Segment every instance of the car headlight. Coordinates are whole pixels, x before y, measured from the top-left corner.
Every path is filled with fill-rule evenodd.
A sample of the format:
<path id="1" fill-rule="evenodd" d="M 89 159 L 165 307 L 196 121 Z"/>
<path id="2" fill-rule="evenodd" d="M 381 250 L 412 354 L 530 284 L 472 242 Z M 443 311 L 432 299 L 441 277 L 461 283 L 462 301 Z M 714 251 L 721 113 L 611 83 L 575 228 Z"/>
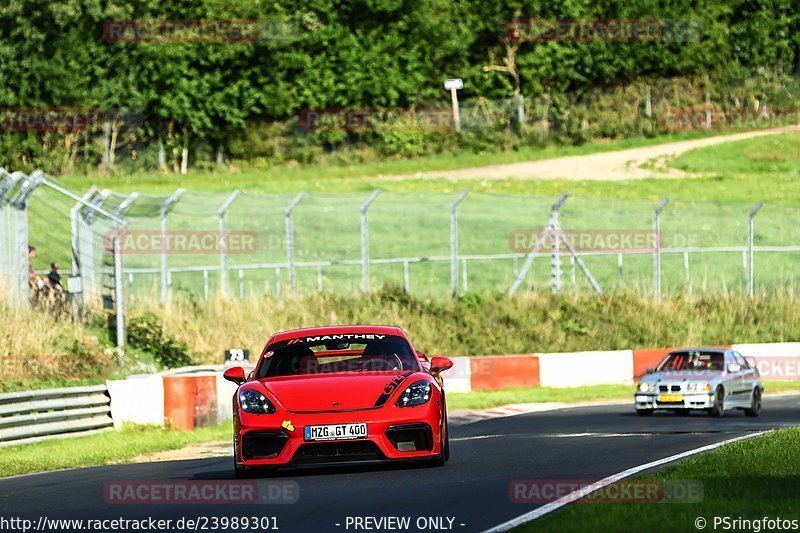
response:
<path id="1" fill-rule="evenodd" d="M 645 382 L 641 382 L 638 387 L 639 392 L 651 392 L 655 391 L 655 385 L 651 385 L 650 383 Z"/>
<path id="2" fill-rule="evenodd" d="M 711 386 L 707 383 L 703 382 L 690 382 L 687 386 L 687 392 L 707 392 L 711 390 Z"/>
<path id="3" fill-rule="evenodd" d="M 242 410 L 248 413 L 255 414 L 270 414 L 275 412 L 275 408 L 264 395 L 254 390 L 245 390 L 240 393 L 239 398 Z"/>
<path id="4" fill-rule="evenodd" d="M 431 394 L 431 383 L 427 381 L 423 380 L 414 383 L 407 387 L 396 403 L 397 407 L 404 407 L 421 405 L 429 401 Z"/>

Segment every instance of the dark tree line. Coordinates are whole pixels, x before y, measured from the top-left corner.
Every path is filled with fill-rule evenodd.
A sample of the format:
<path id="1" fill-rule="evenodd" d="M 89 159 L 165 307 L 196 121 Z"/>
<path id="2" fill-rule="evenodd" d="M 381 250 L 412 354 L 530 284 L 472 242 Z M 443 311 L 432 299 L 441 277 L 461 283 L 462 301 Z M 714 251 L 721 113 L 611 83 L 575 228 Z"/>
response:
<path id="1" fill-rule="evenodd" d="M 712 92 L 717 96 L 744 86 L 756 98 L 790 85 L 798 67 L 800 40 L 798 6 L 790 0 L 717 0 L 710 2 L 631 0 L 545 2 L 540 0 L 234 0 L 61 0 L 6 0 L 0 7 L 0 111 L 0 163 L 9 167 L 41 166 L 53 172 L 69 171 L 77 166 L 110 168 L 119 163 L 114 154 L 124 153 L 127 160 L 150 157 L 154 164 L 173 171 L 185 171 L 190 163 L 221 160 L 231 154 L 243 160 L 276 153 L 269 139 L 293 139 L 313 152 L 355 140 L 363 144 L 414 143 L 414 139 L 341 131 L 318 132 L 299 141 L 291 129 L 304 109 L 344 108 L 402 108 L 449 104 L 441 82 L 449 76 L 466 80 L 461 98 L 525 99 L 564 119 L 565 127 L 601 94 L 610 94 L 622 87 L 658 87 L 665 80 L 684 79 L 701 94 Z M 542 19 L 640 19 L 665 21 L 672 34 L 654 42 L 518 40 L 508 31 L 513 20 Z M 241 39 L 144 39 L 131 33 L 124 40 L 108 33 L 112 21 L 239 21 L 244 31 L 257 31 Z M 102 110 L 101 117 L 87 127 L 20 127 L 19 110 Z"/>

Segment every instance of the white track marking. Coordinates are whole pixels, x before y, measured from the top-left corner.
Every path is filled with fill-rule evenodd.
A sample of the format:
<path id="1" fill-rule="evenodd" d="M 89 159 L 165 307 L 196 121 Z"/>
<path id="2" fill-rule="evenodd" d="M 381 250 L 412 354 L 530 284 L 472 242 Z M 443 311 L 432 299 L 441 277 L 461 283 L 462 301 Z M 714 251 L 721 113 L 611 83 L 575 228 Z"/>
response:
<path id="1" fill-rule="evenodd" d="M 726 444 L 763 435 L 769 431 L 762 431 L 737 437 L 677 454 L 632 468 L 610 476 L 567 495 L 563 497 L 487 530 L 483 533 L 497 533 L 504 532 L 539 518 L 556 510 L 570 503 L 586 496 L 600 489 L 645 470 L 718 448 Z"/>

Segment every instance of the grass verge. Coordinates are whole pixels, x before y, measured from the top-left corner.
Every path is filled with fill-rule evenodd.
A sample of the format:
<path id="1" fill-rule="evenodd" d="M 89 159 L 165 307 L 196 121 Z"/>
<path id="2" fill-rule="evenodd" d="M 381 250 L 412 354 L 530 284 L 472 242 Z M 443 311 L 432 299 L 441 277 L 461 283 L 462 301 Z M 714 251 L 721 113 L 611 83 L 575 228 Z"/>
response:
<path id="1" fill-rule="evenodd" d="M 705 521 L 705 530 L 739 530 L 756 531 L 772 529 L 760 524 L 732 528 L 714 520 L 723 518 L 759 521 L 764 517 L 798 520 L 800 512 L 797 507 L 797 484 L 800 477 L 800 428 L 785 428 L 757 438 L 730 443 L 716 450 L 693 457 L 646 478 L 667 481 L 697 480 L 703 484 L 703 500 L 695 503 L 605 503 L 581 501 L 571 505 L 551 516 L 525 525 L 519 531 L 557 532 L 574 530 L 579 523 L 581 530 L 606 531 L 627 531 L 634 523 L 637 528 L 652 532 L 696 531 L 695 521 L 701 516 Z"/>
<path id="2" fill-rule="evenodd" d="M 628 398 L 632 398 L 633 390 L 632 385 L 598 385 L 571 388 L 529 387 L 508 388 L 494 391 L 475 391 L 468 393 L 447 393 L 447 407 L 451 412 L 457 409 L 482 409 L 517 403 L 555 402 L 572 403 Z"/>
<path id="3" fill-rule="evenodd" d="M 594 401 L 628 399 L 632 401 L 634 390 L 633 385 L 616 385 L 612 384 L 566 388 L 538 387 L 527 387 L 509 388 L 493 391 L 475 391 L 468 393 L 447 393 L 447 400 L 448 408 L 451 412 L 457 409 L 483 409 L 518 403 L 558 402 L 563 403 L 576 403 Z M 765 395 L 787 392 L 800 392 L 800 381 L 764 381 Z"/>
<path id="4" fill-rule="evenodd" d="M 132 317 L 147 310 L 159 316 L 167 333 L 188 344 L 190 353 L 206 355 L 206 362 L 220 362 L 224 350 L 233 346 L 251 349 L 251 353 L 260 353 L 267 339 L 276 331 L 326 324 L 388 324 L 403 327 L 418 349 L 433 355 L 456 356 L 642 348 L 758 342 L 788 342 L 800 339 L 800 308 L 795 297 L 784 295 L 766 299 L 751 299 L 745 296 L 722 295 L 655 299 L 622 292 L 597 295 L 588 293 L 555 295 L 548 291 L 528 293 L 509 298 L 502 294 L 469 294 L 459 298 L 418 298 L 398 290 L 389 289 L 364 295 L 318 295 L 281 299 L 266 297 L 226 302 L 216 300 L 201 306 L 175 300 L 170 307 L 135 305 L 128 315 Z"/>
<path id="5" fill-rule="evenodd" d="M 222 192 L 237 189 L 249 192 L 282 193 L 305 190 L 320 192 L 362 191 L 374 189 L 379 183 L 391 189 L 403 190 L 414 189 L 416 183 L 428 184 L 425 188 L 431 190 L 430 181 L 411 178 L 397 182 L 381 182 L 380 176 L 410 174 L 429 171 L 440 171 L 539 160 L 565 156 L 584 155 L 719 135 L 719 132 L 682 132 L 655 137 L 638 137 L 610 140 L 601 140 L 581 145 L 550 145 L 545 147 L 531 146 L 512 151 L 474 152 L 465 151 L 454 154 L 443 154 L 348 164 L 315 164 L 304 166 L 279 166 L 264 168 L 247 167 L 234 171 L 193 171 L 186 175 L 168 175 L 158 172 L 133 174 L 128 176 L 74 175 L 58 178 L 62 184 L 76 190 L 82 190 L 93 184 L 101 188 L 110 187 L 119 192 L 139 191 L 154 194 L 169 194 L 179 187 L 212 192 Z"/>
<path id="6" fill-rule="evenodd" d="M 229 439 L 232 434 L 232 427 L 229 421 L 215 426 L 204 428 L 191 432 L 148 426 L 133 425 L 124 427 L 121 431 L 111 431 L 80 437 L 29 444 L 4 448 L 0 452 L 0 477 L 61 469 L 103 465 L 112 463 L 127 462 L 140 455 L 181 448 L 192 443 Z"/>

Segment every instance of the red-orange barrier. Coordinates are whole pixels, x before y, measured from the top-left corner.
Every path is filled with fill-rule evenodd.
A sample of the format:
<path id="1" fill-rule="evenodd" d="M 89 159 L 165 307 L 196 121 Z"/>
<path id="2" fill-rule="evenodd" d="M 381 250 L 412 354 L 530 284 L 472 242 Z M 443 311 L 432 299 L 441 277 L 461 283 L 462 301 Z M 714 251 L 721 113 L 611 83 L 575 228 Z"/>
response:
<path id="1" fill-rule="evenodd" d="M 217 423 L 217 406 L 216 380 L 215 376 L 164 376 L 164 410 L 165 424 L 170 427 L 189 431 L 195 428 Z"/>
<path id="2" fill-rule="evenodd" d="M 174 376 L 165 376 L 163 380 L 164 382 L 164 408 L 165 426 L 172 427 L 188 431 L 194 429 L 195 393 L 194 377 Z"/>
<path id="3" fill-rule="evenodd" d="M 655 349 L 633 349 L 634 381 L 639 381 L 647 372 L 648 367 L 654 369 L 669 352 L 680 348 L 657 348 Z M 719 345 L 715 348 L 730 348 L 732 345 Z"/>
<path id="4" fill-rule="evenodd" d="M 194 419 L 194 427 L 202 427 L 212 425 L 217 423 L 217 401 L 216 380 L 216 376 L 199 376 L 195 378 L 196 392 Z"/>
<path id="5" fill-rule="evenodd" d="M 530 355 L 508 355 L 506 356 L 495 356 L 475 357 L 470 359 L 471 385 L 471 390 L 495 390 L 510 387 L 528 387 L 540 385 L 539 361 L 538 357 Z"/>

